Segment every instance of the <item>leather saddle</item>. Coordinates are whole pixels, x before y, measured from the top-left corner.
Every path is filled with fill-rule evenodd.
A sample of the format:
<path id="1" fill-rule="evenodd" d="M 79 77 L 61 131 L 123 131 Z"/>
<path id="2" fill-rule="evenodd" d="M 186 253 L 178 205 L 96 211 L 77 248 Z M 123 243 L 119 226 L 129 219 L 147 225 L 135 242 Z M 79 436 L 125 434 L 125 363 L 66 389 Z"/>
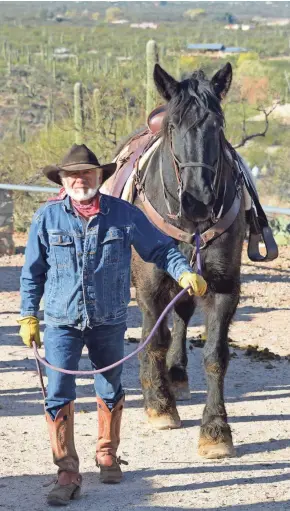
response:
<path id="1" fill-rule="evenodd" d="M 160 132 L 162 128 L 162 124 L 166 113 L 166 107 L 165 105 L 161 105 L 153 110 L 149 115 L 147 120 L 147 124 L 148 128 L 151 133 L 155 134 Z"/>
<path id="2" fill-rule="evenodd" d="M 107 180 L 101 188 L 101 192 L 117 197 L 121 197 L 124 188 L 127 181 L 130 177 L 133 171 L 137 166 L 139 160 L 142 156 L 160 136 L 163 120 L 166 113 L 166 107 L 162 105 L 153 110 L 148 117 L 147 122 L 147 127 L 142 131 L 130 139 L 115 159 L 117 166 L 115 173 Z M 131 194 L 132 198 L 133 201 L 133 194 Z"/>

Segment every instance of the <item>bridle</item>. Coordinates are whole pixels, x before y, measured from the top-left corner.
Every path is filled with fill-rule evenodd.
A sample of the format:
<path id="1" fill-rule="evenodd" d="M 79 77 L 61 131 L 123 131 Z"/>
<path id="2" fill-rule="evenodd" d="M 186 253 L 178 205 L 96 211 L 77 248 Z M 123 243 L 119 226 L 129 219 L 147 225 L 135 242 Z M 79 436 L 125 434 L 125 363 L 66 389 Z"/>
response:
<path id="1" fill-rule="evenodd" d="M 183 184 L 181 174 L 182 169 L 188 167 L 195 168 L 199 168 L 201 167 L 209 170 L 214 173 L 214 179 L 211 186 L 212 192 L 215 198 L 211 214 L 211 219 L 214 224 L 221 216 L 223 208 L 224 199 L 226 191 L 226 182 L 223 197 L 222 204 L 217 215 L 215 212 L 215 208 L 220 194 L 222 171 L 222 157 L 225 157 L 225 139 L 223 127 L 220 125 L 219 132 L 219 153 L 217 161 L 214 166 L 203 162 L 197 162 L 193 161 L 185 162 L 180 162 L 174 150 L 173 141 L 173 134 L 174 127 L 171 123 L 168 130 L 169 136 L 169 145 L 178 186 L 179 207 L 179 211 L 176 215 L 172 214 L 171 208 L 168 200 L 166 196 L 166 192 L 164 184 L 164 179 L 162 174 L 162 182 L 165 200 L 169 211 L 168 216 L 173 219 L 177 219 L 181 217 L 181 195 L 183 188 Z M 162 173 L 162 166 L 160 166 L 160 172 Z"/>

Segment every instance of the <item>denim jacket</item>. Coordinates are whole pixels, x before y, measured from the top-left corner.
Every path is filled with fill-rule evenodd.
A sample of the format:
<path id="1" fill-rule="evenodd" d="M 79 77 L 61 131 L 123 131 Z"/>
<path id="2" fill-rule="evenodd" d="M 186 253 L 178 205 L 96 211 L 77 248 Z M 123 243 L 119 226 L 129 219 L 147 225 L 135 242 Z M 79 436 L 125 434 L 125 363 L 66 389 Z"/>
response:
<path id="1" fill-rule="evenodd" d="M 75 213 L 67 196 L 62 200 L 49 201 L 37 211 L 33 218 L 25 254 L 25 262 L 21 275 L 21 316 L 33 315 L 37 316 L 40 301 L 44 293 L 44 319 L 46 324 L 57 326 L 69 325 L 82 329 L 103 324 L 115 324 L 126 320 L 127 308 L 130 298 L 130 281 L 131 249 L 132 245 L 144 261 L 153 263 L 177 280 L 183 271 L 192 271 L 186 259 L 179 251 L 174 241 L 156 229 L 139 209 L 125 201 L 105 195 L 100 195 L 100 212 L 90 219 L 85 229 L 80 219 Z"/>

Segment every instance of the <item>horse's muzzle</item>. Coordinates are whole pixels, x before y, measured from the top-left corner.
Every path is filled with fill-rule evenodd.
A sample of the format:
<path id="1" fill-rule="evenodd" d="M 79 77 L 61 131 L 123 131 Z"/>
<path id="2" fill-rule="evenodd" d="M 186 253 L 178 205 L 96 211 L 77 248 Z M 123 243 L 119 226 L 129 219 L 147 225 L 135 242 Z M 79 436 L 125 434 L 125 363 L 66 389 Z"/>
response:
<path id="1" fill-rule="evenodd" d="M 190 194 L 187 192 L 183 192 L 181 196 L 181 210 L 182 214 L 189 219 L 197 222 L 204 221 L 211 218 L 212 208 L 212 200 L 208 205 L 196 199 Z"/>

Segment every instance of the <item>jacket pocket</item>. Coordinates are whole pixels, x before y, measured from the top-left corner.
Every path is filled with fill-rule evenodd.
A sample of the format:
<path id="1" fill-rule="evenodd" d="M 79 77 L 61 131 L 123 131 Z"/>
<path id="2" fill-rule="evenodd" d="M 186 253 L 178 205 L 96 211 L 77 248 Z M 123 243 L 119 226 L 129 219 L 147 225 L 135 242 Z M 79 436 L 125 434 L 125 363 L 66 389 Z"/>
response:
<path id="1" fill-rule="evenodd" d="M 57 273 L 63 270 L 68 269 L 74 267 L 74 260 L 76 256 L 75 252 L 74 237 L 68 233 L 64 232 L 49 232 L 49 242 L 51 254 L 51 265 L 53 273 Z"/>
<path id="2" fill-rule="evenodd" d="M 104 238 L 101 242 L 102 250 L 102 257 L 104 264 L 118 264 L 123 257 L 123 252 L 125 248 L 124 245 L 124 232 L 120 229 L 113 227 L 106 231 Z"/>

